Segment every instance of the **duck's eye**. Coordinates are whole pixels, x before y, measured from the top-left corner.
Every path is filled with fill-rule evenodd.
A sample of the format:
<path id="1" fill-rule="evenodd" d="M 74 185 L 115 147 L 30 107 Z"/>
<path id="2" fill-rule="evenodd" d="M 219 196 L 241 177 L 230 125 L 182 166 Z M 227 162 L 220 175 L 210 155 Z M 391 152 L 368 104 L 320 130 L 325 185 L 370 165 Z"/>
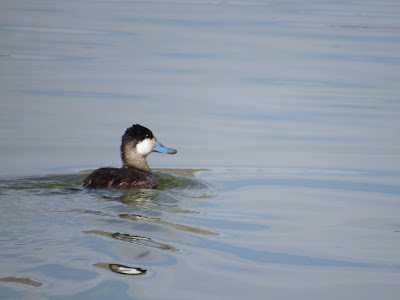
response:
<path id="1" fill-rule="evenodd" d="M 146 134 L 145 137 L 146 139 L 150 139 L 150 135 L 148 134 Z"/>

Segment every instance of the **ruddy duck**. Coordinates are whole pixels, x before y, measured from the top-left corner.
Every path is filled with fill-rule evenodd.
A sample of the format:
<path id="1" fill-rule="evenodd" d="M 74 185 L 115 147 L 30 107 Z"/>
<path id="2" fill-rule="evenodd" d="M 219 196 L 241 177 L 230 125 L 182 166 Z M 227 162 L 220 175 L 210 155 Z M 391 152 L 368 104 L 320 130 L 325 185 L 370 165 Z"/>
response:
<path id="1" fill-rule="evenodd" d="M 175 154 L 176 150 L 165 147 L 157 141 L 150 130 L 138 124 L 136 124 L 126 130 L 125 134 L 122 137 L 121 150 L 122 168 L 116 168 L 110 167 L 100 168 L 91 173 L 83 182 L 83 187 L 94 188 L 116 188 L 120 189 L 133 188 L 155 188 L 157 184 L 157 179 L 149 167 L 146 160 L 147 155 L 154 151 L 162 153 Z"/>

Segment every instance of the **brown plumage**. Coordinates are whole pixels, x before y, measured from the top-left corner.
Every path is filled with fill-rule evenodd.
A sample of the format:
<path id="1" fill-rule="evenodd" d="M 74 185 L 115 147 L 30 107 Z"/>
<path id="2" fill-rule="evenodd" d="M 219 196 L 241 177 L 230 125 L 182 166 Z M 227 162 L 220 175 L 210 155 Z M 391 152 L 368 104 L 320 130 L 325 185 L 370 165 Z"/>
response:
<path id="1" fill-rule="evenodd" d="M 121 149 L 122 168 L 117 168 L 109 167 L 97 169 L 84 179 L 83 186 L 90 188 L 116 188 L 120 189 L 133 188 L 155 188 L 157 185 L 157 179 L 149 167 L 146 160 L 147 155 L 154 151 L 172 154 L 174 154 L 178 151 L 163 146 L 157 141 L 150 130 L 138 124 L 136 124 L 126 130 L 122 138 Z"/>

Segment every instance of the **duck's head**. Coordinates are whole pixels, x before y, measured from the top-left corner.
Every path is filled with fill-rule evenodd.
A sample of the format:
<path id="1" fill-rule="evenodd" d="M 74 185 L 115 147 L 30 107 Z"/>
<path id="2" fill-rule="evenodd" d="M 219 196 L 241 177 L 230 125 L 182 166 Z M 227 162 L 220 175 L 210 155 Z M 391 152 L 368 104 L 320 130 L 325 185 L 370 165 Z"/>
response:
<path id="1" fill-rule="evenodd" d="M 176 150 L 165 147 L 159 142 L 157 140 L 149 129 L 138 124 L 136 124 L 126 130 L 125 134 L 122 136 L 121 151 L 121 155 L 123 167 L 131 167 L 139 169 L 148 172 L 152 172 L 148 165 L 146 161 L 146 156 L 153 152 L 159 152 L 161 153 L 174 154 L 178 152 Z"/>

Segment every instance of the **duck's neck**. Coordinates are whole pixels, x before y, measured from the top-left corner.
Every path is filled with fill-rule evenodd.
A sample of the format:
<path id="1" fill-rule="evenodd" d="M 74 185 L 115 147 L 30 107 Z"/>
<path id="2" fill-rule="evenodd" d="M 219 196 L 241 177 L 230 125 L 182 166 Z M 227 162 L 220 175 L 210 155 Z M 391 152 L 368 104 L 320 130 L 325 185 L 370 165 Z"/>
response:
<path id="1" fill-rule="evenodd" d="M 121 146 L 121 150 L 122 168 L 134 168 L 145 172 L 152 173 L 150 168 L 147 163 L 146 158 L 145 156 L 140 155 L 137 153 L 129 149 L 133 149 L 131 145 L 124 144 L 122 145 Z"/>

